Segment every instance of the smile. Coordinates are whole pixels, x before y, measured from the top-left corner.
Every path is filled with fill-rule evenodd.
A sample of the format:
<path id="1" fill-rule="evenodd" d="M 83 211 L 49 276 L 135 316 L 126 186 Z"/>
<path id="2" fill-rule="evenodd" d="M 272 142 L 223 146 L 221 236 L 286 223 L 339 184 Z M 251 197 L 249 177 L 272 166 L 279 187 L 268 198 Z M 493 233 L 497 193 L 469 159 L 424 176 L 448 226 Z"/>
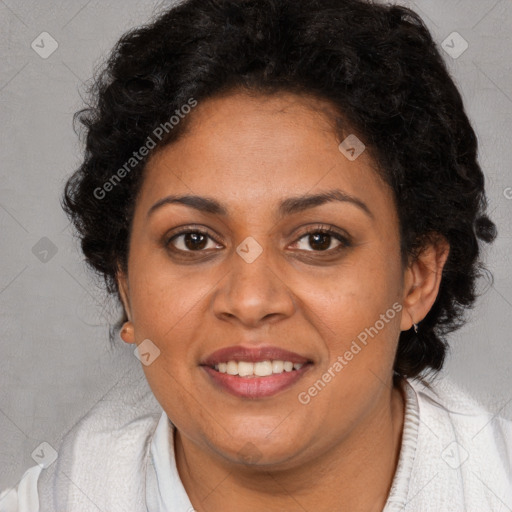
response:
<path id="1" fill-rule="evenodd" d="M 271 397 L 293 386 L 312 367 L 312 363 L 292 363 L 288 361 L 275 360 L 254 363 L 230 361 L 216 365 L 218 368 L 207 366 L 200 366 L 206 372 L 210 382 L 217 390 L 228 393 L 239 398 L 252 399 L 258 399 Z M 259 375 L 255 372 L 264 373 L 264 375 Z"/>

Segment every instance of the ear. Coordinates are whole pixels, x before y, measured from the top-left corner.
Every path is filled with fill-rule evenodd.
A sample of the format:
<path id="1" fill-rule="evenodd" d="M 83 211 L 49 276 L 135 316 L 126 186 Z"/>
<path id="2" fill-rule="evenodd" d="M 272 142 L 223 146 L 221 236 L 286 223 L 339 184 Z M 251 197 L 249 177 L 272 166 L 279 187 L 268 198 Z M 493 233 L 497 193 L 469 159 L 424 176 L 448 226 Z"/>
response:
<path id="1" fill-rule="evenodd" d="M 128 321 L 124 323 L 123 328 L 121 332 L 121 336 L 123 340 L 127 343 L 135 343 L 134 331 L 134 327 L 132 321 L 132 315 L 130 303 L 129 298 L 129 288 L 127 275 L 122 271 L 118 269 L 116 276 L 120 296 Z"/>
<path id="2" fill-rule="evenodd" d="M 401 330 L 405 331 L 411 328 L 413 324 L 422 321 L 430 310 L 434 303 L 438 294 L 441 282 L 442 272 L 450 251 L 450 246 L 446 239 L 440 235 L 435 235 L 427 244 L 409 265 L 405 272 L 404 278 L 403 301 L 403 312 L 401 320 Z"/>

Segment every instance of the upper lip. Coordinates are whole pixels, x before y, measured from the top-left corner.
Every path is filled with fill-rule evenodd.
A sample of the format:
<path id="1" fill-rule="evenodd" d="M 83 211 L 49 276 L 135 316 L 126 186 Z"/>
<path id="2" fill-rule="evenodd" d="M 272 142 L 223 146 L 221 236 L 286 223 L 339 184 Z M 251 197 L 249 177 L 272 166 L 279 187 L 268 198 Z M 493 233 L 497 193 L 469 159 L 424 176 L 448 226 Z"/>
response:
<path id="1" fill-rule="evenodd" d="M 269 360 L 278 360 L 289 361 L 293 363 L 305 364 L 312 361 L 296 353 L 273 346 L 245 347 L 247 346 L 237 345 L 219 349 L 211 354 L 201 362 L 201 365 L 212 366 L 223 362 L 234 361 L 257 362 Z"/>

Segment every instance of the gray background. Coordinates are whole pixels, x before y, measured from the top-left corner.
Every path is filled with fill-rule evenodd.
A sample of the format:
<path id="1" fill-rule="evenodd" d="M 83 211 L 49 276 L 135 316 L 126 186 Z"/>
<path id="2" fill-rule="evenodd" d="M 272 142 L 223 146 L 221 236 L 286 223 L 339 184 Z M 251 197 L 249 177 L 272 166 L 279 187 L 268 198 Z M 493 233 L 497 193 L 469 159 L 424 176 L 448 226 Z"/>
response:
<path id="1" fill-rule="evenodd" d="M 56 447 L 61 434 L 67 430 L 109 390 L 133 358 L 133 347 L 119 342 L 115 350 L 109 349 L 107 322 L 115 318 L 117 305 L 106 300 L 90 273 L 86 270 L 59 201 L 64 181 L 80 162 L 80 147 L 71 126 L 73 113 L 82 106 L 80 91 L 106 53 L 124 31 L 147 20 L 157 5 L 156 1 L 0 0 L 0 117 L 1 146 L 0 223 L 1 228 L 0 315 L 2 337 L 0 347 L 0 490 L 16 484 L 24 471 L 35 464 L 30 454 L 43 440 Z M 494 287 L 481 283 L 485 291 L 465 328 L 451 336 L 452 351 L 444 373 L 485 403 L 490 410 L 510 418 L 512 414 L 510 319 L 512 312 L 511 242 L 512 188 L 512 0 L 421 0 L 401 3 L 414 9 L 423 17 L 439 45 L 455 30 L 470 44 L 467 50 L 456 59 L 441 50 L 461 90 L 480 142 L 480 161 L 486 175 L 491 217 L 498 224 L 499 239 L 486 253 L 487 264 L 495 278 Z M 58 43 L 58 49 L 45 60 L 30 45 L 43 32 L 48 32 Z M 447 40 L 457 50 L 461 44 Z"/>

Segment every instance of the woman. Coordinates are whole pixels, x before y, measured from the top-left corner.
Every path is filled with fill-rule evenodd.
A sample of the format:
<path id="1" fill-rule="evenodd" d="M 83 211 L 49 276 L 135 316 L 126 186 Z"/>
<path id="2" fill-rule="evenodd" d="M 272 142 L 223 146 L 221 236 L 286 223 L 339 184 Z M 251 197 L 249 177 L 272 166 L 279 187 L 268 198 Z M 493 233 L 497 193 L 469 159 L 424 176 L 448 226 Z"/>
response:
<path id="1" fill-rule="evenodd" d="M 464 323 L 464 311 L 474 303 L 481 242 L 493 241 L 496 228 L 486 215 L 485 181 L 477 160 L 477 141 L 459 94 L 427 30 L 416 13 L 399 6 L 374 5 L 362 0 L 187 0 L 147 25 L 128 33 L 118 43 L 94 90 L 95 104 L 78 115 L 87 132 L 85 160 L 67 184 L 62 204 L 79 232 L 86 261 L 104 277 L 108 290 L 118 296 L 124 308 L 120 336 L 135 347 L 145 381 L 135 369 L 66 436 L 54 465 L 29 469 L 16 489 L 3 492 L 0 510 L 40 511 L 333 511 L 485 511 L 512 508 L 512 423 L 488 413 L 455 388 L 427 383 L 443 367 L 447 335 Z"/>

